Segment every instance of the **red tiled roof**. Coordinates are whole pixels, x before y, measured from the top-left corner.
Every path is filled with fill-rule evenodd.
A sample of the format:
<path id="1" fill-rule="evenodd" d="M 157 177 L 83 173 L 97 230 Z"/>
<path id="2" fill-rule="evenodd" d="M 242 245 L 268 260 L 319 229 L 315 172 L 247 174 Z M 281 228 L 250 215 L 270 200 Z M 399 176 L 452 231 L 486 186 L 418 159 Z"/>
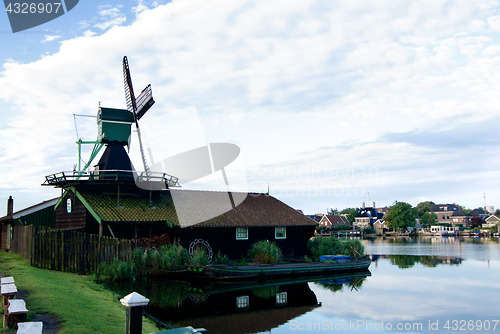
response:
<path id="1" fill-rule="evenodd" d="M 338 215 L 326 215 L 329 220 L 331 223 L 332 224 L 348 224 L 342 216 Z"/>

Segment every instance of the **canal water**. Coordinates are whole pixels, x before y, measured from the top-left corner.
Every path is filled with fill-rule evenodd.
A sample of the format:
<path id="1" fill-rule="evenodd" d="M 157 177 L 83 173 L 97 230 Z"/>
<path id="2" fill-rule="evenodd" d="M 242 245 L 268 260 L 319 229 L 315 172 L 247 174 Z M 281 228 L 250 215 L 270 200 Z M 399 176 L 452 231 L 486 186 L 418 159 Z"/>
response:
<path id="1" fill-rule="evenodd" d="M 209 333 L 326 333 L 341 332 L 364 333 L 500 333 L 500 245 L 497 238 L 485 239 L 438 237 L 421 237 L 417 238 L 378 238 L 362 241 L 373 261 L 368 272 L 343 275 L 239 284 L 215 284 L 195 285 L 183 282 L 151 281 L 138 281 L 133 285 L 115 285 L 110 287 L 123 296 L 136 290 L 151 300 L 147 310 L 149 315 L 166 326 L 189 326 L 206 328 Z"/>

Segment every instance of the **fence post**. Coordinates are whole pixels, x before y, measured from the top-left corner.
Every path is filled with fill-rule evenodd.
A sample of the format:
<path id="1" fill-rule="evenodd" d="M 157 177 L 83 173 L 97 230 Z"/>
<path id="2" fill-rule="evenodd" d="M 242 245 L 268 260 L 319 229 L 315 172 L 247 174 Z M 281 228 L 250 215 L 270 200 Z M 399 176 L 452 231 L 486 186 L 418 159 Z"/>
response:
<path id="1" fill-rule="evenodd" d="M 134 292 L 120 299 L 121 304 L 126 307 L 126 323 L 125 334 L 142 334 L 142 324 L 143 306 L 145 306 L 149 303 L 149 299 L 135 292 Z"/>

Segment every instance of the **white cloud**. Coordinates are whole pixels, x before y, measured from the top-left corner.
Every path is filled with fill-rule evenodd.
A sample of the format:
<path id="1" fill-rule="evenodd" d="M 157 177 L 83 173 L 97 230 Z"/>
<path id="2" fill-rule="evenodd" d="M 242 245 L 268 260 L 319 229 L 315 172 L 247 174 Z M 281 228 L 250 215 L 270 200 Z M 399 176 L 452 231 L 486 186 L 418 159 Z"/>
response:
<path id="1" fill-rule="evenodd" d="M 45 43 L 48 42 L 61 38 L 61 36 L 57 35 L 45 35 L 45 39 L 41 41 L 41 43 Z"/>
<path id="2" fill-rule="evenodd" d="M 138 0 L 137 6 L 133 7 L 132 10 L 137 14 L 143 11 L 148 9 L 148 8 L 145 4 L 143 0 Z"/>
<path id="3" fill-rule="evenodd" d="M 84 37 L 91 37 L 95 35 L 96 35 L 96 33 L 90 30 L 88 30 L 84 32 Z"/>
<path id="4" fill-rule="evenodd" d="M 95 24 L 94 26 L 103 30 L 105 30 L 110 27 L 120 25 L 126 22 L 126 16 L 120 11 L 123 5 L 118 5 L 112 8 L 109 4 L 105 6 L 100 6 L 99 11 L 99 15 L 105 19 L 105 22 Z"/>

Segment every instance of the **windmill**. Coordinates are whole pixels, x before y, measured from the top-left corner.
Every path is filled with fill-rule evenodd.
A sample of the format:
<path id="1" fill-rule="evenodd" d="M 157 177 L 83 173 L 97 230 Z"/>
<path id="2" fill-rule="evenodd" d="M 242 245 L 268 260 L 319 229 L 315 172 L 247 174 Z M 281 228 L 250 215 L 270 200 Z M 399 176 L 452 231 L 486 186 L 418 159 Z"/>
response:
<path id="1" fill-rule="evenodd" d="M 74 182 L 102 180 L 100 181 L 135 181 L 136 185 L 152 190 L 159 190 L 171 187 L 179 187 L 178 178 L 165 173 L 153 173 L 148 166 L 143 147 L 139 125 L 139 121 L 155 102 L 153 99 L 151 85 L 146 86 L 136 99 L 133 89 L 127 56 L 123 57 L 123 74 L 127 109 L 120 109 L 101 107 L 100 102 L 97 116 L 79 115 L 74 116 L 97 117 L 98 137 L 93 141 L 84 141 L 79 138 L 77 142 L 78 146 L 78 168 L 74 167 L 72 172 L 63 172 L 47 176 L 44 185 L 61 185 Z M 124 147 L 130 147 L 131 127 L 134 122 L 135 124 L 139 142 L 139 147 L 145 172 L 136 172 Z M 89 160 L 81 167 L 81 144 L 94 144 Z M 104 146 L 106 148 L 94 170 L 90 171 L 89 169 L 93 161 Z"/>
<path id="2" fill-rule="evenodd" d="M 145 173 L 146 173 L 146 179 L 149 181 L 151 177 L 151 172 L 149 168 L 143 148 L 141 135 L 138 121 L 151 107 L 155 102 L 152 96 L 152 91 L 150 83 L 143 89 L 140 95 L 136 99 L 133 88 L 127 56 L 123 56 L 123 72 L 124 82 L 125 98 L 128 110 L 133 113 L 138 137 L 140 151 Z"/>

